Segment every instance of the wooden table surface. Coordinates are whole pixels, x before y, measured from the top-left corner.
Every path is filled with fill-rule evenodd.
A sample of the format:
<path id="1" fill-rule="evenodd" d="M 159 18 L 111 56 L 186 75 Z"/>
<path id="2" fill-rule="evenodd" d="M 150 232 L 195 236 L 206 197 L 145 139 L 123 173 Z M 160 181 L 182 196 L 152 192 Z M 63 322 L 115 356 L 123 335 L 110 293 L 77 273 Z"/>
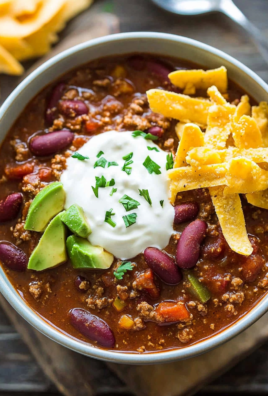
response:
<path id="1" fill-rule="evenodd" d="M 224 15 L 216 13 L 202 16 L 188 17 L 176 16 L 161 10 L 152 4 L 150 0 L 116 0 L 112 1 L 98 0 L 87 13 L 95 12 L 110 11 L 120 18 L 120 32 L 143 31 L 158 31 L 176 34 L 189 37 L 211 45 L 228 53 L 248 66 L 268 82 L 268 66 L 264 61 L 248 35 Z M 46 377 L 35 361 L 27 347 L 0 308 L 0 396 L 45 395 L 60 395 L 55 387 Z M 250 356 L 241 362 L 234 368 L 204 388 L 198 395 L 214 394 L 218 396 L 227 394 L 268 395 L 268 343 L 261 347 Z M 268 38 L 268 0 L 234 0 L 245 14 L 262 32 Z M 127 395 L 123 386 L 119 382 L 108 387 L 100 379 L 99 395 Z M 16 87 L 18 81 L 15 77 L 2 77 L 0 78 L 2 93 L 7 88 Z M 80 19 L 76 19 L 70 23 L 62 34 L 62 37 L 70 33 Z M 180 54 L 173 54 L 179 57 Z"/>

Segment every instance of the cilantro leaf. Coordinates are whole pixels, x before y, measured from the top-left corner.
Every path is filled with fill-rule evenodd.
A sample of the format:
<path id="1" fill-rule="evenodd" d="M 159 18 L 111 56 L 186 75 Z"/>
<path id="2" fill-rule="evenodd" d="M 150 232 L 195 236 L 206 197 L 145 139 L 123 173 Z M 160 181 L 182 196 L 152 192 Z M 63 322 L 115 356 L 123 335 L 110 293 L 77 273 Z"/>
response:
<path id="1" fill-rule="evenodd" d="M 160 204 L 163 209 L 164 200 L 160 200 Z"/>
<path id="2" fill-rule="evenodd" d="M 72 156 L 72 158 L 75 158 L 81 161 L 83 161 L 87 159 L 89 159 L 89 157 L 81 155 L 80 153 L 75 152 Z"/>
<path id="3" fill-rule="evenodd" d="M 123 216 L 123 218 L 126 228 L 127 228 L 136 223 L 137 214 L 136 213 L 133 213 Z"/>
<path id="4" fill-rule="evenodd" d="M 126 172 L 129 176 L 130 175 L 132 171 L 132 167 L 129 166 L 134 162 L 130 159 L 133 157 L 133 152 L 132 152 L 127 155 L 123 157 L 122 157 L 125 161 L 125 163 L 122 168 L 122 170 Z"/>
<path id="5" fill-rule="evenodd" d="M 111 217 L 115 215 L 115 213 L 113 213 L 113 209 L 108 210 L 110 211 L 106 211 L 105 215 L 105 219 L 104 221 L 106 222 L 114 228 L 116 225 L 115 221 L 114 223 Z"/>
<path id="6" fill-rule="evenodd" d="M 117 188 L 112 188 L 110 195 L 111 197 L 116 191 L 117 193 Z"/>
<path id="7" fill-rule="evenodd" d="M 157 163 L 155 163 L 148 155 L 143 164 L 146 169 L 148 170 L 149 174 L 155 173 L 156 175 L 161 174 L 160 167 Z"/>
<path id="8" fill-rule="evenodd" d="M 99 167 L 105 168 L 106 164 L 107 164 L 107 160 L 103 157 L 99 158 L 96 162 L 95 161 L 94 168 Z"/>
<path id="9" fill-rule="evenodd" d="M 139 188 L 139 195 L 145 198 L 145 199 L 149 204 L 151 207 L 152 203 L 149 193 L 147 189 L 144 189 L 140 190 Z"/>
<path id="10" fill-rule="evenodd" d="M 112 179 L 109 181 L 108 182 L 104 176 L 98 177 L 96 175 L 95 179 L 96 181 L 95 186 L 96 187 L 92 186 L 91 187 L 96 197 L 98 198 L 98 190 L 99 188 L 103 188 L 116 185 L 115 184 L 115 180 L 113 179 Z"/>
<path id="11" fill-rule="evenodd" d="M 115 166 L 119 166 L 118 163 L 111 161 L 113 162 L 108 162 L 108 167 Z"/>
<path id="12" fill-rule="evenodd" d="M 170 154 L 167 155 L 166 160 L 167 158 L 166 166 L 166 170 L 168 170 L 173 169 L 174 163 L 173 157 L 171 152 Z"/>
<path id="13" fill-rule="evenodd" d="M 142 131 L 138 130 L 137 130 L 133 132 L 132 135 L 135 139 L 137 137 L 142 137 L 147 140 L 157 140 L 158 138 L 157 136 L 153 135 L 150 133 L 146 133 Z"/>
<path id="14" fill-rule="evenodd" d="M 105 152 L 101 151 L 97 154 L 97 158 L 101 157 L 101 155 L 105 154 L 103 153 Z"/>
<path id="15" fill-rule="evenodd" d="M 149 151 L 153 151 L 153 150 L 157 152 L 159 152 L 158 148 L 156 147 L 147 146 L 147 148 Z"/>
<path id="16" fill-rule="evenodd" d="M 133 199 L 127 195 L 126 194 L 118 201 L 121 203 L 122 203 L 126 211 L 131 211 L 129 210 L 137 209 L 140 204 L 139 202 Z"/>
<path id="17" fill-rule="evenodd" d="M 131 262 L 127 262 L 123 263 L 118 267 L 116 271 L 114 271 L 114 275 L 118 280 L 122 280 L 124 275 L 127 271 L 129 271 L 133 270 L 133 266 Z"/>

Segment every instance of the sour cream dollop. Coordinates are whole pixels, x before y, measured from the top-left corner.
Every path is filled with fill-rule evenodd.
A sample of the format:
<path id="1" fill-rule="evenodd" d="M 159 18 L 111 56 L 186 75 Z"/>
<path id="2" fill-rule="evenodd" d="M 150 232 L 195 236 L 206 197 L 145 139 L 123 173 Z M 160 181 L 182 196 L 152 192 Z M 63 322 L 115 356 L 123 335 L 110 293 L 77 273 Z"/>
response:
<path id="1" fill-rule="evenodd" d="M 151 246 L 163 249 L 168 243 L 173 231 L 174 209 L 169 200 L 169 187 L 166 171 L 167 153 L 162 150 L 150 140 L 146 140 L 142 137 L 133 137 L 131 132 L 120 132 L 112 131 L 95 136 L 76 152 L 90 159 L 82 160 L 75 158 L 69 157 L 67 161 L 67 169 L 63 172 L 61 179 L 66 195 L 65 209 L 68 209 L 71 205 L 76 204 L 82 207 L 92 230 L 88 238 L 93 245 L 101 246 L 119 259 L 129 259 L 143 252 L 147 247 Z M 137 208 L 127 211 L 119 200 L 125 195 L 140 203 Z M 98 188 L 98 198 L 94 193 L 92 187 L 96 187 L 96 177 L 101 178 L 103 175 L 107 183 L 114 179 L 114 186 Z M 143 164 L 148 156 L 153 161 L 160 166 L 161 174 L 150 173 Z M 133 152 L 130 165 L 131 171 L 129 175 L 122 169 L 127 161 L 122 158 Z M 127 228 L 123 217 L 136 213 L 136 222 Z M 105 221 L 105 214 L 111 210 L 115 214 L 110 217 L 116 225 L 113 227 Z M 148 190 L 152 205 L 148 203 L 144 197 L 139 194 L 139 190 Z M 94 164 L 102 157 L 107 161 L 105 168 L 98 166 L 94 168 Z M 108 166 L 108 162 L 116 162 L 118 166 Z M 157 149 L 158 151 L 148 149 L 148 147 Z M 117 189 L 111 196 L 112 190 Z M 162 207 L 160 201 L 164 201 Z"/>

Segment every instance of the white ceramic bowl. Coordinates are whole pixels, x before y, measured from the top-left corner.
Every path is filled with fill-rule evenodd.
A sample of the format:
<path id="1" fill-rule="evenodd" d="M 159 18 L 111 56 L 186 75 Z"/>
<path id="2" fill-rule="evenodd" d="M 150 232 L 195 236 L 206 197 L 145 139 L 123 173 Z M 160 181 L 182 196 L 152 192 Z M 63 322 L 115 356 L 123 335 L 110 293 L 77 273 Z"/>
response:
<path id="1" fill-rule="evenodd" d="M 124 54 L 134 52 L 144 52 L 181 58 L 203 65 L 208 68 L 214 68 L 223 65 L 228 69 L 228 76 L 254 97 L 258 101 L 268 101 L 268 87 L 263 80 L 245 66 L 233 58 L 218 50 L 202 43 L 183 37 L 160 33 L 153 33 L 140 32 L 136 33 L 118 34 L 93 40 L 74 47 L 56 56 L 41 66 L 25 79 L 11 94 L 0 109 L 0 118 L 1 122 L 0 135 L 2 140 L 16 119 L 23 110 L 25 106 L 43 87 L 71 69 L 94 59 L 111 55 Z M 20 297 L 9 282 L 2 269 L 0 269 L 0 291 L 21 316 L 42 333 L 51 339 L 79 353 L 96 358 L 119 363 L 138 364 L 151 364 L 169 362 L 195 356 L 219 345 L 233 337 L 258 320 L 268 309 L 268 296 L 264 297 L 257 306 L 235 324 L 218 334 L 204 341 L 185 348 L 148 354 L 136 354 L 102 350 L 74 339 L 54 328 L 40 318 Z"/>

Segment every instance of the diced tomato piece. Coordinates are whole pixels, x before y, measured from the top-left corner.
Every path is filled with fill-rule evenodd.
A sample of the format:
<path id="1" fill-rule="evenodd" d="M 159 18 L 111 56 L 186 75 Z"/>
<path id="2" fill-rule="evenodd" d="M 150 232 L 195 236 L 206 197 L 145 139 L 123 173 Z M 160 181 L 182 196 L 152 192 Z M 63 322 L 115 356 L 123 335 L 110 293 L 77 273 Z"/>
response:
<path id="1" fill-rule="evenodd" d="M 202 249 L 202 253 L 204 258 L 210 260 L 221 260 L 224 256 L 226 252 L 227 244 L 223 235 L 221 231 L 217 237 L 207 237 L 204 244 Z"/>
<path id="2" fill-rule="evenodd" d="M 203 280 L 202 282 L 208 287 L 209 291 L 213 294 L 221 294 L 226 292 L 228 288 L 230 281 L 226 279 L 225 275 L 219 272 L 219 268 L 218 267 L 214 265 L 210 265 L 208 269 L 204 272 L 203 276 Z"/>
<path id="3" fill-rule="evenodd" d="M 245 258 L 245 260 L 242 265 L 241 278 L 246 282 L 254 282 L 262 269 L 262 268 L 265 263 L 265 261 L 261 255 L 257 254 L 251 254 L 249 257 Z"/>
<path id="4" fill-rule="evenodd" d="M 39 177 L 41 181 L 49 182 L 51 180 L 52 170 L 49 168 L 41 168 L 39 171 Z"/>
<path id="5" fill-rule="evenodd" d="M 92 120 L 87 121 L 85 125 L 86 131 L 90 133 L 93 132 L 98 129 L 100 125 L 99 121 L 95 120 L 92 119 Z"/>
<path id="6" fill-rule="evenodd" d="M 103 282 L 106 287 L 113 286 L 115 283 L 115 278 L 113 274 L 109 272 L 108 272 L 104 274 L 103 274 L 101 278 Z"/>
<path id="7" fill-rule="evenodd" d="M 160 293 L 160 291 L 156 285 L 154 279 L 153 273 L 151 269 L 148 269 L 143 272 L 138 274 L 138 275 L 135 282 L 137 290 L 144 290 L 153 298 L 158 298 Z"/>
<path id="8" fill-rule="evenodd" d="M 40 179 L 38 174 L 36 173 L 31 173 L 29 174 L 24 176 L 23 178 L 23 182 L 26 183 L 34 185 L 37 185 L 39 183 Z"/>
<path id="9" fill-rule="evenodd" d="M 160 317 L 164 319 L 165 322 L 175 322 L 189 320 L 190 318 L 190 314 L 186 307 L 184 303 L 178 302 L 180 303 L 172 302 L 161 302 L 157 307 L 155 311 Z"/>
<path id="10" fill-rule="evenodd" d="M 78 149 L 82 147 L 89 139 L 89 137 L 85 136 L 75 136 L 75 137 L 72 144 Z"/>
<path id="11" fill-rule="evenodd" d="M 34 168 L 34 164 L 32 163 L 26 163 L 15 166 L 6 166 L 5 171 L 6 174 L 9 179 L 22 179 L 24 176 L 29 174 L 33 172 Z"/>

